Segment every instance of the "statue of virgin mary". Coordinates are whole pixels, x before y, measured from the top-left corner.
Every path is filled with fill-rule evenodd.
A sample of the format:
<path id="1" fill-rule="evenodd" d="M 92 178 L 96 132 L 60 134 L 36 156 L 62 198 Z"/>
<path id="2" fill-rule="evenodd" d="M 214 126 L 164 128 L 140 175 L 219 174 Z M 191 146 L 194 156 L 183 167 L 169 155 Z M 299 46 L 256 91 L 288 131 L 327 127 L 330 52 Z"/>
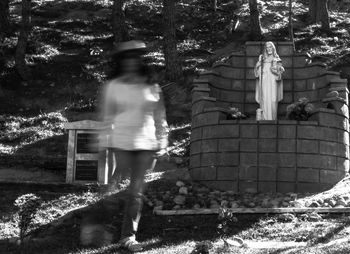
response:
<path id="1" fill-rule="evenodd" d="M 256 89 L 255 98 L 261 108 L 257 110 L 261 112 L 260 118 L 257 115 L 257 120 L 276 120 L 277 116 L 278 102 L 283 99 L 283 87 L 282 74 L 284 71 L 281 60 L 276 51 L 275 45 L 271 42 L 266 42 L 264 46 L 263 54 L 259 56 L 259 60 L 256 64 L 254 71 L 257 79 L 256 84 Z"/>

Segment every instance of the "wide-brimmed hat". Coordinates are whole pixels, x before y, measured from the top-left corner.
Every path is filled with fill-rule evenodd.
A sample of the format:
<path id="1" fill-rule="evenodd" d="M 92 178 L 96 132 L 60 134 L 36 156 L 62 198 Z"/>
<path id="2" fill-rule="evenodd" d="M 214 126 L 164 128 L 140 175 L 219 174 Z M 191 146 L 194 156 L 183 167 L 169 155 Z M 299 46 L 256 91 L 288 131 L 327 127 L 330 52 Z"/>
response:
<path id="1" fill-rule="evenodd" d="M 119 55 L 124 54 L 130 52 L 140 52 L 141 54 L 146 52 L 147 50 L 146 44 L 142 41 L 138 40 L 130 40 L 132 41 L 127 41 L 118 43 L 116 47 L 112 52 L 112 55 Z"/>

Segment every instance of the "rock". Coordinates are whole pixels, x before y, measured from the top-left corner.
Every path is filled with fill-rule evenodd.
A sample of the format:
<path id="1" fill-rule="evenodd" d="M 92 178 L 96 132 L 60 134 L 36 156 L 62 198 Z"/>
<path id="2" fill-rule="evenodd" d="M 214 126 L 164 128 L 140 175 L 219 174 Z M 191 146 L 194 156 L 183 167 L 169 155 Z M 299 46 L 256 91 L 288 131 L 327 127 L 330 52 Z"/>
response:
<path id="1" fill-rule="evenodd" d="M 227 208 L 229 206 L 229 202 L 227 200 L 223 200 L 222 202 L 221 200 L 221 207 Z"/>
<path id="2" fill-rule="evenodd" d="M 248 206 L 246 207 L 252 208 L 256 207 L 256 204 L 254 202 L 250 202 L 246 204 Z"/>
<path id="3" fill-rule="evenodd" d="M 295 215 L 294 215 L 290 213 L 284 213 L 286 214 L 281 214 L 278 216 L 278 220 L 280 221 L 287 222 L 291 222 L 295 220 L 296 219 Z"/>
<path id="4" fill-rule="evenodd" d="M 207 197 L 207 195 L 202 193 L 197 193 L 196 196 L 201 199 L 206 199 Z"/>
<path id="5" fill-rule="evenodd" d="M 188 188 L 184 186 L 183 186 L 179 188 L 179 194 L 186 195 L 188 194 Z"/>
<path id="6" fill-rule="evenodd" d="M 200 209 L 201 207 L 199 204 L 195 204 L 193 207 L 193 209 Z"/>
<path id="7" fill-rule="evenodd" d="M 175 205 L 173 208 L 173 210 L 177 210 L 181 209 L 181 206 L 179 205 Z"/>
<path id="8" fill-rule="evenodd" d="M 292 200 L 296 200 L 298 195 L 295 193 L 289 193 L 289 195 Z"/>
<path id="9" fill-rule="evenodd" d="M 275 208 L 279 207 L 280 201 L 277 197 L 276 199 L 271 200 L 270 202 L 271 206 Z"/>
<path id="10" fill-rule="evenodd" d="M 342 199 L 338 200 L 336 203 L 336 207 L 341 206 L 345 207 L 346 205 L 347 207 L 347 203 Z"/>
<path id="11" fill-rule="evenodd" d="M 238 208 L 239 206 L 239 204 L 237 202 L 233 201 L 234 202 L 230 202 L 230 207 L 233 208 Z"/>
<path id="12" fill-rule="evenodd" d="M 202 187 L 198 189 L 198 192 L 201 193 L 209 193 L 210 192 L 209 188 L 205 187 Z"/>
<path id="13" fill-rule="evenodd" d="M 349 196 L 348 196 L 345 195 L 341 197 L 347 202 L 350 200 Z"/>
<path id="14" fill-rule="evenodd" d="M 244 240 L 238 237 L 231 237 L 233 238 L 229 238 L 223 241 L 226 241 L 227 244 L 231 246 L 242 247 L 246 245 L 244 241 L 242 241 Z"/>
<path id="15" fill-rule="evenodd" d="M 292 198 L 290 197 L 284 197 L 283 200 L 284 202 L 288 202 L 292 201 Z"/>
<path id="16" fill-rule="evenodd" d="M 162 197 L 163 201 L 167 201 L 172 197 L 170 195 L 166 193 L 166 195 L 165 193 Z"/>
<path id="17" fill-rule="evenodd" d="M 209 193 L 208 196 L 209 199 L 214 199 L 215 197 L 215 195 L 211 193 Z"/>
<path id="18" fill-rule="evenodd" d="M 221 192 L 217 190 L 216 190 L 212 192 L 213 194 L 218 196 L 221 195 Z"/>
<path id="19" fill-rule="evenodd" d="M 324 203 L 324 200 L 320 198 L 319 198 L 315 200 L 317 201 L 317 202 L 321 207 Z"/>
<path id="20" fill-rule="evenodd" d="M 218 204 L 211 204 L 210 207 L 212 209 L 216 209 L 220 208 L 220 205 Z"/>
<path id="21" fill-rule="evenodd" d="M 210 204 L 213 205 L 218 205 L 219 203 L 215 200 L 210 200 Z"/>
<path id="22" fill-rule="evenodd" d="M 226 193 L 231 196 L 235 195 L 236 193 L 233 191 L 227 191 Z"/>
<path id="23" fill-rule="evenodd" d="M 164 202 L 159 200 L 155 200 L 154 203 L 156 207 L 161 206 L 165 205 L 164 204 Z"/>
<path id="24" fill-rule="evenodd" d="M 177 181 L 176 184 L 176 186 L 181 187 L 185 186 L 185 183 L 181 181 Z"/>
<path id="25" fill-rule="evenodd" d="M 173 200 L 175 204 L 180 205 L 184 205 L 186 200 L 186 197 L 182 195 L 178 195 L 173 199 L 175 200 Z"/>
<path id="26" fill-rule="evenodd" d="M 302 208 L 305 207 L 304 203 L 300 201 L 296 200 L 295 201 L 291 201 L 290 204 L 291 205 L 294 207 L 298 208 Z"/>
<path id="27" fill-rule="evenodd" d="M 244 191 L 249 194 L 253 194 L 257 193 L 257 189 L 255 188 L 246 188 Z"/>
<path id="28" fill-rule="evenodd" d="M 174 160 L 177 165 L 179 165 L 183 163 L 185 161 L 180 157 L 175 157 Z"/>
<path id="29" fill-rule="evenodd" d="M 269 200 L 270 199 L 265 198 L 264 200 L 263 198 L 261 205 L 263 208 L 267 208 L 271 206 Z"/>
<path id="30" fill-rule="evenodd" d="M 338 203 L 333 199 L 329 199 L 328 202 L 329 205 L 333 207 Z"/>
<path id="31" fill-rule="evenodd" d="M 152 211 L 163 210 L 163 206 L 162 205 L 160 206 L 156 206 L 152 209 L 154 210 Z"/>
<path id="32" fill-rule="evenodd" d="M 310 221 L 318 221 L 322 220 L 322 219 L 321 215 L 320 215 L 316 213 L 312 213 L 308 214 L 307 220 Z"/>
<path id="33" fill-rule="evenodd" d="M 283 201 L 281 205 L 283 206 L 281 207 L 288 207 L 289 206 L 289 202 Z"/>
<path id="34" fill-rule="evenodd" d="M 313 201 L 309 206 L 310 207 L 320 207 L 320 205 L 317 201 Z"/>

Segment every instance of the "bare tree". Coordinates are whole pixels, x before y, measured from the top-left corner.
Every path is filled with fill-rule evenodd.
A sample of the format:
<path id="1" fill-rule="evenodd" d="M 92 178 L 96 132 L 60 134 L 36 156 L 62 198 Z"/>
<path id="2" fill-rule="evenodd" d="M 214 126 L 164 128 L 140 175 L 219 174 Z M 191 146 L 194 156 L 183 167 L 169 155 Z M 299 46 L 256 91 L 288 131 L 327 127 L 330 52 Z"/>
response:
<path id="1" fill-rule="evenodd" d="M 262 32 L 260 20 L 260 14 L 258 9 L 257 0 L 249 0 L 250 16 L 250 30 L 251 36 L 253 40 L 260 40 L 262 37 Z"/>
<path id="2" fill-rule="evenodd" d="M 321 22 L 322 26 L 323 29 L 328 30 L 330 29 L 330 23 L 328 5 L 329 0 L 309 0 L 309 14 L 311 23 L 316 23 Z"/>
<path id="3" fill-rule="evenodd" d="M 217 0 L 211 0 L 211 4 L 214 12 L 218 11 L 217 10 Z"/>
<path id="4" fill-rule="evenodd" d="M 4 35 L 7 31 L 9 27 L 9 0 L 1 0 L 0 3 L 0 43 L 3 38 Z"/>
<path id="5" fill-rule="evenodd" d="M 118 42 L 129 40 L 129 37 L 125 18 L 124 7 L 124 1 L 126 0 L 114 0 L 113 4 L 112 17 L 112 24 L 115 44 L 120 43 Z"/>
<path id="6" fill-rule="evenodd" d="M 176 10 L 175 5 L 175 0 L 163 0 L 163 8 L 164 30 L 164 34 L 163 49 L 165 61 L 166 76 L 168 80 L 174 81 L 178 81 L 182 75 L 181 67 L 178 59 L 177 48 L 176 38 L 175 19 L 175 14 Z"/>
<path id="7" fill-rule="evenodd" d="M 293 2 L 292 0 L 289 0 L 289 33 L 290 39 L 293 44 L 293 48 L 295 49 L 294 39 L 293 22 L 293 10 L 292 6 Z"/>
<path id="8" fill-rule="evenodd" d="M 26 64 L 25 57 L 28 41 L 29 34 L 31 29 L 31 4 L 30 0 L 22 0 L 22 14 L 20 32 L 18 39 L 16 50 L 15 59 L 15 63 L 17 71 L 20 76 L 23 80 L 29 80 L 31 77 L 30 71 L 27 65 Z"/>
<path id="9" fill-rule="evenodd" d="M 0 0 L 0 73 L 1 73 L 4 67 L 5 63 L 3 46 L 4 40 L 8 31 L 9 27 L 9 0 Z M 0 85 L 0 96 L 1 98 L 4 97 L 4 93 L 1 84 Z"/>

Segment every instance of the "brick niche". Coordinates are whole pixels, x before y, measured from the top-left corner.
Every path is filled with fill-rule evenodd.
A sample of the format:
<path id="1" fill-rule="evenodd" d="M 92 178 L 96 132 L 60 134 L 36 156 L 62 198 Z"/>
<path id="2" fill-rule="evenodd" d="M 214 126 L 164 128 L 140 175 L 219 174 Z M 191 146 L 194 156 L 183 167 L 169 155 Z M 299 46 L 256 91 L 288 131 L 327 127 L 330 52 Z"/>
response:
<path id="1" fill-rule="evenodd" d="M 274 42 L 286 70 L 284 74 L 284 99 L 279 105 L 279 116 L 277 121 L 255 121 L 255 112 L 259 105 L 255 101 L 255 78 L 253 74 L 253 68 L 263 47 L 264 42 L 247 42 L 245 54 L 233 54 L 225 64 L 214 65 L 211 71 L 202 73 L 199 78 L 194 80 L 192 94 L 192 122 L 190 168 L 190 172 L 193 179 L 215 188 L 240 192 L 252 191 L 265 192 L 316 192 L 328 189 L 342 179 L 349 169 L 349 124 L 347 80 L 341 79 L 339 73 L 327 71 L 324 65 L 310 62 L 306 54 L 294 54 L 292 44 L 288 42 Z M 285 120 L 286 106 L 302 97 L 308 97 L 316 108 L 315 112 L 308 121 L 297 121 Z M 226 120 L 228 107 L 237 107 L 242 111 L 250 114 L 249 120 Z M 337 91 L 334 97 L 328 96 L 331 91 Z"/>

